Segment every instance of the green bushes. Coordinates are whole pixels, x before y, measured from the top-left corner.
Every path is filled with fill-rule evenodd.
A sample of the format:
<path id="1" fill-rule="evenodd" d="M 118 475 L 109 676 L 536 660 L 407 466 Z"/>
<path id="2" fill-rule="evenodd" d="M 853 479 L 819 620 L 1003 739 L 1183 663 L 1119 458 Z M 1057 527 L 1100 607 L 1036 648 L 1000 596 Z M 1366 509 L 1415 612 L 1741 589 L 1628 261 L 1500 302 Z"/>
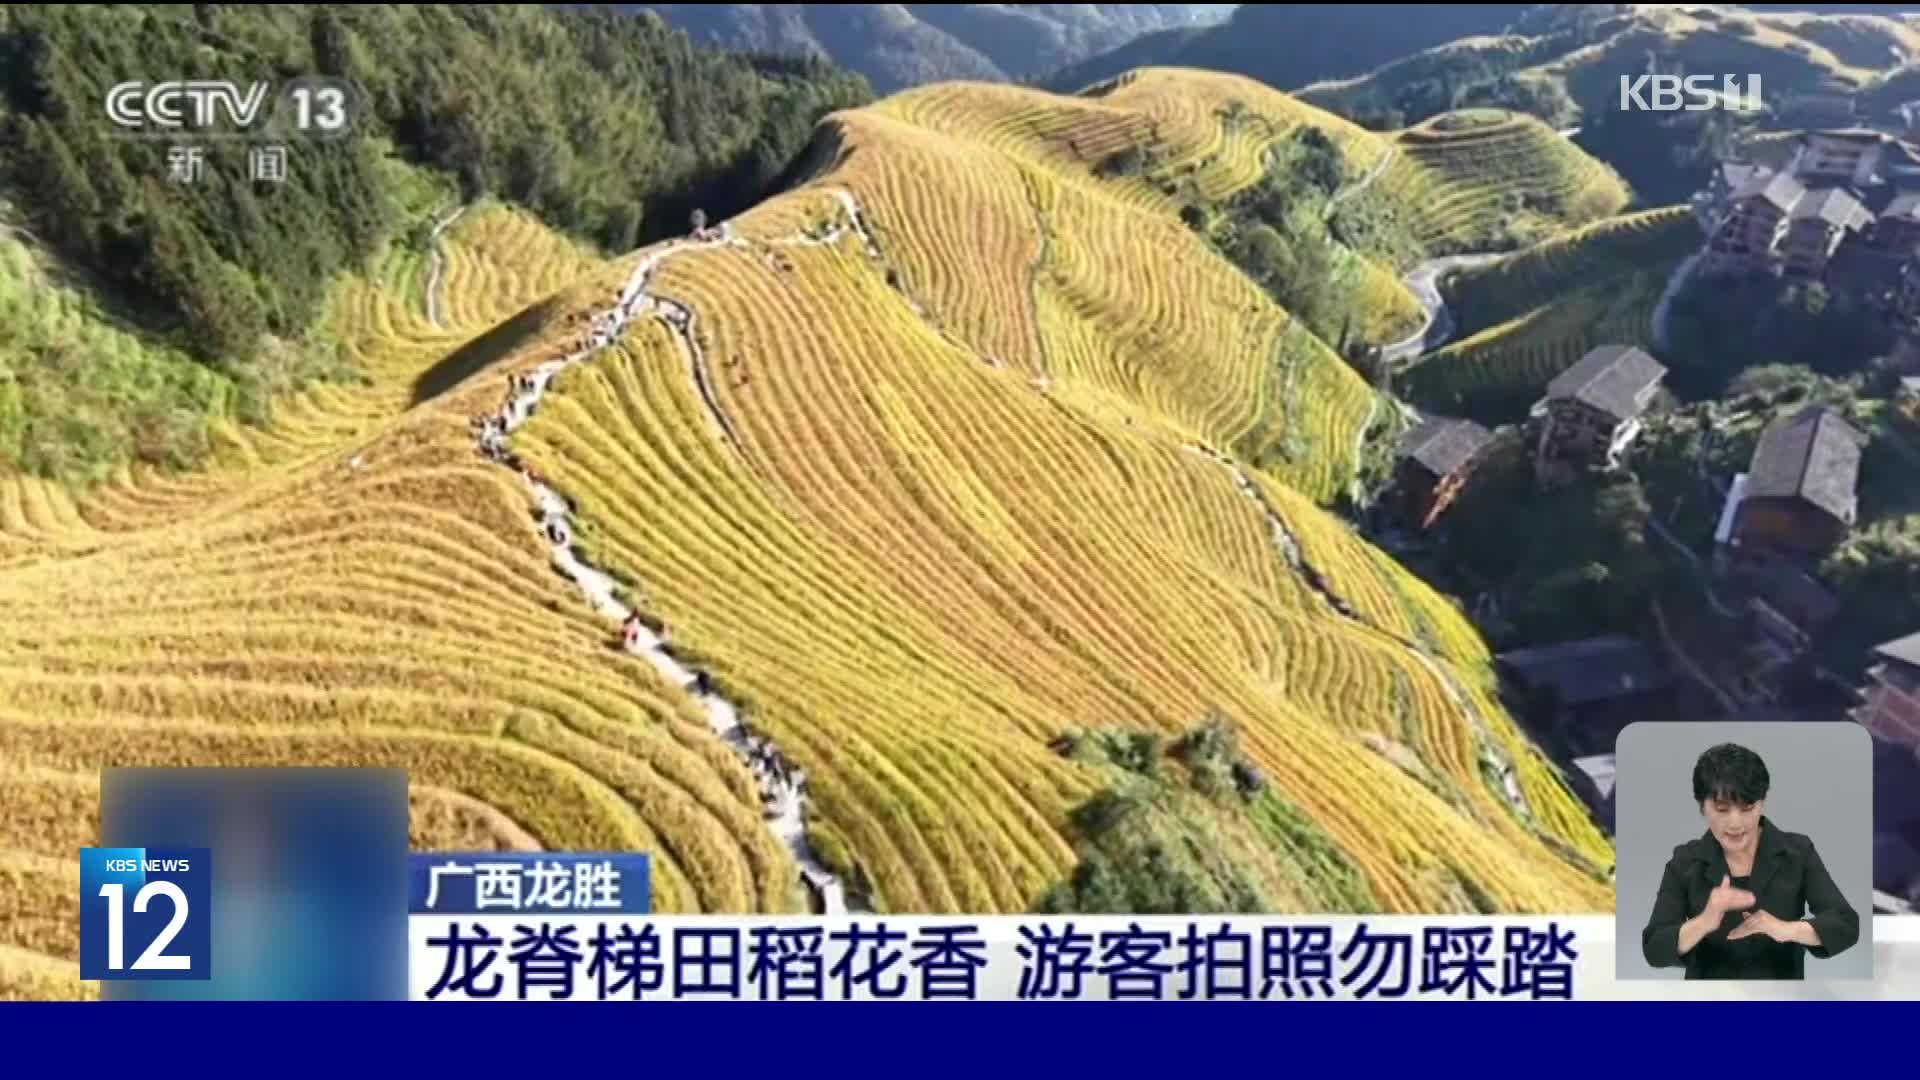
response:
<path id="1" fill-rule="evenodd" d="M 1223 208 L 1221 218 L 1207 233 L 1216 248 L 1324 341 L 1337 344 L 1348 313 L 1347 298 L 1339 293 L 1336 269 L 1342 257 L 1327 224 L 1327 202 L 1345 179 L 1345 165 L 1337 146 L 1319 129 L 1308 125 L 1272 149 L 1261 181 L 1234 196 Z M 1203 215 L 1188 223 L 1206 225 Z"/>
<path id="2" fill-rule="evenodd" d="M 1070 812 L 1079 860 L 1072 874 L 1037 899 L 1037 912 L 1173 914 L 1304 909 L 1341 911 L 1374 910 L 1374 902 L 1358 867 L 1312 821 L 1272 790 L 1258 767 L 1240 750 L 1232 720 L 1217 711 L 1170 743 L 1148 733 L 1111 731 L 1069 734 L 1056 741 L 1054 749 L 1112 774 L 1115 781 Z"/>

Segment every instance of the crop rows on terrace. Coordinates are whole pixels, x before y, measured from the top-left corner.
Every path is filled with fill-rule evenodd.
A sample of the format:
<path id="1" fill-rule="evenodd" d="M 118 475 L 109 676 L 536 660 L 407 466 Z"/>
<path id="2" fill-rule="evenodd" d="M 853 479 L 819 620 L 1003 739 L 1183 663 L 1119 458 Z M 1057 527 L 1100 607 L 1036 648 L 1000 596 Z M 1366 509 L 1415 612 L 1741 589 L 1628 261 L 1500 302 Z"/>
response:
<path id="1" fill-rule="evenodd" d="M 1063 178 L 1088 172 L 1123 150 L 1138 149 L 1150 164 L 1140 175 L 1106 177 L 1100 184 L 1110 197 L 1155 212 L 1172 214 L 1184 198 L 1218 201 L 1256 181 L 1265 170 L 1268 147 L 1303 124 L 1318 126 L 1339 146 L 1354 180 L 1368 172 L 1390 150 L 1387 141 L 1344 120 L 1242 77 L 1210 72 L 1146 69 L 1100 97 L 1039 96 L 1018 88 L 949 84 L 919 88 L 888 99 L 879 110 L 921 126 L 1057 171 Z"/>
<path id="2" fill-rule="evenodd" d="M 1602 284 L 1586 287 L 1452 344 L 1423 359 L 1402 381 L 1402 389 L 1411 401 L 1437 411 L 1480 418 L 1487 422 L 1510 420 L 1538 399 L 1548 383 L 1592 348 L 1604 344 L 1645 345 L 1651 338 L 1652 315 L 1674 264 L 1667 262 L 1613 277 Z"/>
<path id="3" fill-rule="evenodd" d="M 911 90 L 887 99 L 878 109 L 919 127 L 1029 161 L 1063 167 L 1076 163 L 1086 168 L 1119 151 L 1150 138 L 1151 120 L 1137 111 L 1106 102 L 1083 99 L 1033 95 L 1012 87 L 987 87 L 971 84 L 940 84 Z"/>
<path id="4" fill-rule="evenodd" d="M 1391 270 L 1373 257 L 1359 254 L 1343 248 L 1341 261 L 1336 272 L 1341 288 L 1347 290 L 1355 320 L 1351 331 L 1356 341 L 1377 344 L 1399 341 L 1420 327 L 1424 321 L 1424 310 L 1415 296 Z"/>
<path id="5" fill-rule="evenodd" d="M 147 466 L 121 466 L 108 481 L 78 500 L 62 485 L 22 474 L 0 474 L 0 564 L 13 552 L 85 549 L 102 541 L 103 535 L 135 532 L 266 500 L 287 480 L 273 468 L 332 458 L 342 463 L 356 456 L 349 448 L 371 436 L 412 400 L 413 378 L 434 360 L 493 323 L 458 321 L 451 311 L 442 314 L 449 329 L 434 328 L 405 298 L 373 280 L 351 277 L 338 285 L 326 320 L 340 351 L 364 373 L 359 381 L 318 383 L 276 402 L 271 425 L 247 428 L 225 420 L 214 423 L 215 468 L 175 475 Z M 443 236 L 450 266 L 458 265 L 463 287 L 491 298 L 467 304 L 469 317 L 498 321 L 587 266 L 579 249 L 520 212 L 490 206 L 469 213 Z M 454 271 L 443 273 L 442 291 L 452 294 Z"/>
<path id="6" fill-rule="evenodd" d="M 819 178 L 853 191 L 884 252 L 876 261 L 851 234 L 829 247 L 761 243 L 840 214 L 825 190 L 804 187 L 732 222 L 742 244 L 673 254 L 650 286 L 693 310 L 696 354 L 659 322 L 636 322 L 618 346 L 565 373 L 513 447 L 579 505 L 578 547 L 645 613 L 809 774 L 809 832 L 831 860 L 888 911 L 1021 911 L 1074 869 L 1068 812 L 1094 794 L 1100 778 L 1048 749 L 1058 732 L 1090 725 L 1177 734 L 1217 708 L 1236 718 L 1247 752 L 1391 911 L 1458 903 L 1463 878 L 1504 910 L 1604 909 L 1607 889 L 1498 809 L 1443 792 L 1479 785 L 1472 724 L 1435 673 L 1392 637 L 1333 615 L 1274 546 L 1268 521 L 1223 468 L 1182 445 L 1309 447 L 1274 471 L 1299 487 L 1286 512 L 1367 606 L 1404 631 L 1451 624 L 1416 591 L 1383 586 L 1362 543 L 1312 505 L 1345 484 L 1371 393 L 1342 363 L 1176 222 L 1131 207 L 1085 176 L 994 153 L 875 111 L 838 118 L 839 163 Z M 0 628 L 0 765 L 39 778 L 0 815 L 0 851 L 24 850 L 33 815 L 82 797 L 49 776 L 86 775 L 104 764 L 396 764 L 445 794 L 421 801 L 419 835 L 572 848 L 638 848 L 655 854 L 658 910 L 790 910 L 799 903 L 790 859 L 762 826 L 748 775 L 683 695 L 628 655 L 550 567 L 518 480 L 473 456 L 466 416 L 498 405 L 506 375 L 561 352 L 579 306 L 603 304 L 628 265 L 591 265 L 497 209 L 450 229 L 445 332 L 410 299 L 359 292 L 340 308 L 369 384 L 314 390 L 265 435 L 238 434 L 223 469 L 175 479 L 142 472 L 78 502 L 37 485 L 0 484 L 0 605 L 21 617 Z M 1405 731 L 1404 715 L 1445 782 L 1439 794 L 1354 743 L 1357 731 Z M 1592 827 L 1562 816 L 1560 843 L 1590 843 Z M 0 948 L 65 955 L 39 936 L 27 946 L 0 933 Z M 712 407 L 740 434 L 737 447 L 714 436 Z M 710 407 L 689 378 L 698 361 L 714 389 Z M 6 961 L 0 982 L 20 986 L 26 964 Z M 1272 869 L 1298 896 L 1300 864 Z"/>
<path id="7" fill-rule="evenodd" d="M 1463 336 L 1551 303 L 1570 292 L 1653 267 L 1669 267 L 1698 248 L 1702 235 L 1688 207 L 1672 206 L 1628 214 L 1596 222 L 1492 263 L 1459 270 L 1443 284 L 1448 303 Z"/>
<path id="8" fill-rule="evenodd" d="M 907 296 L 924 305 L 930 322 L 972 344 L 984 359 L 1036 375 L 1043 370 L 1027 286 L 1042 245 L 1039 223 L 1025 196 L 1018 162 L 974 144 L 878 116 L 847 117 L 847 142 L 861 149 L 837 177 L 870 205 L 888 209 L 868 215 Z M 909 220 L 947 221 L 952 226 L 938 231 L 898 228 L 895 223 Z M 826 315 L 810 312 L 802 317 L 815 323 Z"/>
<path id="9" fill-rule="evenodd" d="M 910 295 L 925 299 L 937 322 L 988 359 L 1008 361 L 1022 354 L 986 334 L 1011 335 L 1045 309 L 1059 318 L 1046 328 L 1046 375 L 1086 380 L 1216 445 L 1240 445 L 1319 498 L 1331 498 L 1352 476 L 1354 438 L 1371 407 L 1371 391 L 1342 362 L 1173 217 L 1119 197 L 1125 184 L 1075 182 L 1073 168 L 1050 169 L 1014 163 L 1011 173 L 978 163 L 978 150 L 954 138 L 923 136 L 907 144 L 928 149 L 923 165 L 910 153 L 855 155 L 839 178 L 888 209 L 870 216 Z M 1016 253 L 1029 272 L 1019 308 L 1005 285 L 979 270 L 986 252 L 923 248 L 889 219 L 921 213 L 923 192 L 955 196 L 925 178 L 971 167 L 981 188 L 1011 189 L 960 201 L 994 215 L 971 232 L 999 236 L 1007 219 L 1017 222 L 1027 235 L 991 246 Z M 950 104 L 953 91 L 936 88 L 898 98 L 887 108 L 921 122 L 963 131 L 976 121 Z M 1239 79 L 1202 97 L 1209 101 L 1245 90 L 1255 106 L 1296 122 L 1318 113 L 1294 104 L 1282 111 Z M 1144 108 L 1169 96 L 1156 80 L 1136 80 L 1102 104 Z M 898 136 L 869 126 L 849 131 L 850 141 Z M 983 315 L 962 320 L 951 311 L 969 297 Z M 1221 128 L 1222 118 L 1205 112 L 1190 122 Z M 1373 138 L 1352 127 L 1347 142 L 1357 145 Z M 1005 273 L 1005 256 L 987 274 Z M 1017 213 L 1010 204 L 1015 197 L 1027 204 Z"/>
<path id="10" fill-rule="evenodd" d="M 726 756 L 688 748 L 672 732 L 699 724 L 663 701 L 636 695 L 629 675 L 593 674 L 561 659 L 570 649 L 588 652 L 594 633 L 538 603 L 566 595 L 535 556 L 509 548 L 494 534 L 528 533 L 507 514 L 489 529 L 457 515 L 414 508 L 395 497 L 413 490 L 440 504 L 506 495 L 488 479 L 460 494 L 458 476 L 411 470 L 389 474 L 390 488 L 380 486 L 208 528 L 202 536 L 171 530 L 163 543 L 107 552 L 76 566 L 16 574 L 10 607 L 31 621 L 8 635 L 0 661 L 0 707 L 59 715 L 93 712 L 271 725 L 391 726 L 493 737 L 513 726 L 525 740 L 571 760 L 591 751 L 569 733 L 612 743 L 647 771 L 578 761 L 654 816 L 711 813 L 703 848 L 696 833 L 682 856 L 719 871 L 731 834 L 753 824 L 741 783 L 728 784 L 713 766 Z M 714 886 L 723 905 L 744 902 L 736 883 Z M 255 597 L 232 598 L 236 581 Z"/>
<path id="11" fill-rule="evenodd" d="M 0 992 L 38 993 L 74 954 L 78 895 L 20 867 L 89 844 L 97 769 L 105 765 L 178 764 L 394 765 L 408 768 L 416 788 L 415 845 L 631 848 L 654 852 L 661 910 L 785 910 L 799 903 L 789 857 L 763 829 L 749 776 L 682 696 L 659 685 L 650 667 L 606 650 L 606 635 L 544 563 L 518 485 L 470 456 L 464 413 L 497 400 L 498 382 L 468 388 L 395 424 L 426 367 L 486 327 L 449 320 L 448 330 L 433 328 L 401 292 L 384 301 L 371 282 L 348 282 L 333 315 L 368 371 L 362 385 L 322 384 L 282 403 L 272 428 L 238 431 L 224 467 L 173 476 L 138 467 L 82 496 L 30 477 L 0 475 L 0 694 L 0 850 L 41 918 L 2 919 Z M 450 266 L 493 299 L 456 309 L 481 319 L 515 311 L 586 264 L 508 210 L 480 210 L 449 232 Z M 488 269 L 489 258 L 517 259 L 517 267 Z"/>
<path id="12" fill-rule="evenodd" d="M 13 830 L 7 847 L 0 848 L 0 922 L 8 926 L 7 946 L 70 962 L 78 960 L 78 868 L 72 853 L 98 843 L 99 772 L 72 772 L 9 761 L 0 764 L 0 794 L 5 800 Z M 410 847 L 414 850 L 538 850 L 537 841 L 501 810 L 449 789 L 435 788 L 416 778 L 410 785 Z"/>
<path id="13" fill-rule="evenodd" d="M 1620 212 L 1630 199 L 1624 183 L 1608 169 L 1534 118 L 1520 116 L 1508 123 L 1443 133 L 1427 125 L 1407 130 L 1398 136 L 1403 160 L 1396 160 L 1376 186 L 1382 197 L 1410 210 L 1410 229 L 1428 255 L 1483 249 L 1505 237 L 1550 233 L 1569 223 L 1578 224 Z"/>
<path id="14" fill-rule="evenodd" d="M 645 327 L 628 336 L 630 354 L 569 375 L 560 401 L 541 412 L 522 438 L 541 471 L 580 496 L 597 551 L 748 701 L 749 716 L 809 770 L 819 811 L 845 839 L 886 907 L 914 909 L 954 899 L 1001 903 L 1065 871 L 1063 840 L 1039 863 L 1037 850 L 1001 852 L 961 873 L 938 854 L 949 829 L 973 839 L 1020 835 L 1004 806 L 945 785 L 1042 750 L 1046 736 L 1091 715 L 1168 731 L 1186 726 L 1216 701 L 1243 715 L 1271 761 L 1323 811 L 1335 804 L 1327 776 L 1305 769 L 1275 741 L 1303 737 L 1272 711 L 1319 718 L 1339 702 L 1382 700 L 1401 652 L 1388 642 L 1316 651 L 1320 628 L 1292 580 L 1258 603 L 1243 584 L 1221 591 L 1262 542 L 1262 526 L 1215 466 L 1128 431 L 1090 429 L 1011 373 L 994 370 L 922 326 L 851 243 L 841 250 L 793 249 L 791 272 L 772 271 L 747 252 L 692 253 L 663 267 L 658 288 L 701 312 L 700 339 L 709 357 L 739 357 L 744 371 L 717 395 L 742 440 L 738 460 L 698 432 L 699 401 L 675 374 L 686 362 L 665 333 Z M 1025 818 L 1055 822 L 1077 792 L 1068 775 L 1028 792 Z M 1277 706 L 1242 679 L 1267 680 L 1275 659 L 1292 672 L 1286 704 Z M 1401 856 L 1376 848 L 1362 863 L 1391 880 Z M 875 676 L 915 662 L 923 664 L 908 688 Z M 908 227 L 870 206 L 884 234 Z M 1202 547 L 1179 540 L 1204 522 Z M 1350 826 L 1339 831 L 1354 844 L 1369 831 Z M 1051 771 L 1043 755 L 1018 768 Z M 1089 514 L 1116 526 L 1088 529 Z M 779 582 L 780 604 L 761 599 Z M 1079 195 L 1061 187 L 1055 207 Z M 1495 890 L 1527 889 L 1512 877 Z M 891 760 L 865 748 L 896 747 Z"/>

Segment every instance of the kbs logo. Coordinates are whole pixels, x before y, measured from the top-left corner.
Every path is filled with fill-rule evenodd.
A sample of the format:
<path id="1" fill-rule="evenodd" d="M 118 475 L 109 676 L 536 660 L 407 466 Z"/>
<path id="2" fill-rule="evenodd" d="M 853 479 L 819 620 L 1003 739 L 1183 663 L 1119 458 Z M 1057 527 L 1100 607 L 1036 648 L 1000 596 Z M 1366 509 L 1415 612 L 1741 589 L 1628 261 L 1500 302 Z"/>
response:
<path id="1" fill-rule="evenodd" d="M 1743 91 L 1737 76 L 1728 75 L 1720 77 L 1720 88 L 1716 93 L 1713 77 L 1702 75 L 1683 76 L 1675 75 L 1643 74 L 1637 77 L 1620 76 L 1620 109 L 1652 111 L 1705 111 L 1717 107 L 1733 107 L 1733 102 L 1743 102 L 1746 109 L 1760 108 L 1762 83 L 1760 74 L 1747 74 Z"/>
<path id="2" fill-rule="evenodd" d="M 351 84 L 343 80 L 309 76 L 290 82 L 269 111 L 272 86 L 266 82 L 238 83 L 220 80 L 199 80 L 155 82 L 129 81 L 116 84 L 106 95 L 105 110 L 111 122 L 130 131 L 173 133 L 226 131 L 243 135 L 277 123 L 303 135 L 331 136 L 350 130 L 359 100 Z"/>
<path id="3" fill-rule="evenodd" d="M 81 979 L 92 980 L 211 979 L 211 866 L 209 849 L 82 848 L 81 853 Z"/>

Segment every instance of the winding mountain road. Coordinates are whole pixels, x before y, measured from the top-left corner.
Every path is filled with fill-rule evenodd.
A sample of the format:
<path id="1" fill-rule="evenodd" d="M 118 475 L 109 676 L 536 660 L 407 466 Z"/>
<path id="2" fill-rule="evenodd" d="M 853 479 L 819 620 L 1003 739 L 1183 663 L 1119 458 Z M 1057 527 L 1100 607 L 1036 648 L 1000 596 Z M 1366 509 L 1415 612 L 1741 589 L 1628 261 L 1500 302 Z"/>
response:
<path id="1" fill-rule="evenodd" d="M 1651 327 L 1653 342 L 1657 348 L 1664 349 L 1669 348 L 1668 322 L 1672 303 L 1695 271 L 1702 257 L 1702 253 L 1696 252 L 1682 261 L 1670 276 L 1652 314 Z"/>
<path id="2" fill-rule="evenodd" d="M 1438 287 L 1439 279 L 1450 271 L 1487 264 L 1505 257 L 1511 253 L 1494 252 L 1455 255 L 1426 260 L 1418 264 L 1404 276 L 1403 281 L 1424 308 L 1425 318 L 1422 326 L 1404 338 L 1381 347 L 1382 362 L 1396 365 L 1438 349 L 1449 341 L 1455 330 L 1454 320 Z"/>

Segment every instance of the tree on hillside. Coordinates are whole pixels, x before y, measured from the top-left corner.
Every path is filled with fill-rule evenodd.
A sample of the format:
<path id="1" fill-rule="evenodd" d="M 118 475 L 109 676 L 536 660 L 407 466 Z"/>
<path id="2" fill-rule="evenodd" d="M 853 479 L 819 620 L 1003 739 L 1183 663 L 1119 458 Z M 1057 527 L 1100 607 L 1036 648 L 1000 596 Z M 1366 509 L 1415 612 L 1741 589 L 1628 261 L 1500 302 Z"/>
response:
<path id="1" fill-rule="evenodd" d="M 1762 275 L 1694 281 L 1676 297 L 1669 312 L 1668 384 L 1682 399 L 1695 400 L 1723 396 L 1743 370 L 1770 365 L 1794 365 L 1823 376 L 1845 377 L 1865 372 L 1892 347 L 1892 332 L 1883 319 L 1831 293 L 1818 283 L 1802 285 Z"/>
<path id="2" fill-rule="evenodd" d="M 1260 181 L 1235 196 L 1225 207 L 1225 219 L 1213 238 L 1223 253 L 1330 347 L 1339 340 L 1345 301 L 1336 288 L 1336 272 L 1340 264 L 1324 211 L 1329 198 L 1345 181 L 1345 164 L 1337 145 L 1319 127 L 1305 126 L 1271 151 Z M 1204 226 L 1204 214 L 1189 220 Z"/>
<path id="3" fill-rule="evenodd" d="M 1915 613 L 1920 611 L 1920 534 L 1891 525 L 1872 529 L 1852 537 L 1824 561 L 1819 573 L 1843 598 L 1842 616 L 1823 634 L 1817 648 L 1824 662 L 1842 672 L 1857 672 L 1864 664 L 1873 646 L 1915 632 Z"/>

